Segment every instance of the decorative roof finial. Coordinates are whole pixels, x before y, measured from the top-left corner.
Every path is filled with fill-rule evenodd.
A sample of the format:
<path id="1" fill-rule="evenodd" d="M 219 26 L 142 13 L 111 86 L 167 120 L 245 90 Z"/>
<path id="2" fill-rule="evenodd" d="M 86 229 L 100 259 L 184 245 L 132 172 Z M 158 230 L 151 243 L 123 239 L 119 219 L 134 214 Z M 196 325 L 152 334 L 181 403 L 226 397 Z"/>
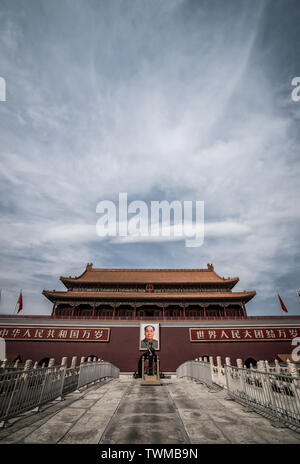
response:
<path id="1" fill-rule="evenodd" d="M 92 270 L 93 264 L 94 263 L 88 263 L 86 267 L 86 271 L 88 271 Z"/>
<path id="2" fill-rule="evenodd" d="M 209 271 L 214 271 L 214 267 L 213 264 L 207 264 L 207 267 Z"/>

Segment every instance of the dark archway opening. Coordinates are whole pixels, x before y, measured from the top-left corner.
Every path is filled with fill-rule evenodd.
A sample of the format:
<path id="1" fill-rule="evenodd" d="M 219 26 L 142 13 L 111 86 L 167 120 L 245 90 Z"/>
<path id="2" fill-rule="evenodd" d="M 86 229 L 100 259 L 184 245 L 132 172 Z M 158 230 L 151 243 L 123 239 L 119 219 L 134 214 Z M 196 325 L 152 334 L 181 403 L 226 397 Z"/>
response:
<path id="1" fill-rule="evenodd" d="M 42 367 L 44 364 L 44 367 L 47 367 L 49 363 L 50 359 L 49 357 L 44 357 L 46 358 L 41 359 L 38 364 L 38 366 Z"/>
<path id="2" fill-rule="evenodd" d="M 257 362 L 254 358 L 248 357 L 250 358 L 247 358 L 244 364 L 247 368 L 250 368 L 251 367 L 250 365 L 251 363 L 252 367 L 257 367 L 255 366 L 257 366 Z"/>
<path id="3" fill-rule="evenodd" d="M 204 354 L 200 354 L 198 357 L 199 360 L 200 356 L 204 362 L 204 358 L 207 358 L 207 362 L 209 362 L 209 355 Z"/>
<path id="4" fill-rule="evenodd" d="M 93 363 L 94 358 L 96 358 L 97 362 L 99 357 L 100 356 L 97 356 L 93 354 L 90 355 L 85 357 L 85 362 L 87 362 L 89 358 L 90 358 Z"/>

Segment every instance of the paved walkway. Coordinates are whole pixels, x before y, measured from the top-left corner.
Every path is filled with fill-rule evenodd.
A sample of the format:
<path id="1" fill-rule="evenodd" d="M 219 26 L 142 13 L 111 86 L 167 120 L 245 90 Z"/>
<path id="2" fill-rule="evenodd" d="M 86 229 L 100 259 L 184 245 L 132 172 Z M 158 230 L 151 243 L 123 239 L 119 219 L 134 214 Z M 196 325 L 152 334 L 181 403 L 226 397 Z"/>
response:
<path id="1" fill-rule="evenodd" d="M 139 380 L 125 377 L 96 384 L 79 393 L 72 393 L 66 396 L 65 401 L 54 401 L 44 406 L 40 413 L 28 412 L 10 420 L 11 426 L 0 430 L 0 443 L 63 444 L 211 444 L 250 444 L 279 443 L 283 444 L 300 443 L 300 434 L 286 428 L 274 428 L 267 419 L 255 413 L 245 412 L 244 407 L 234 402 L 225 400 L 226 392 L 218 387 L 216 393 L 209 393 L 205 386 L 189 381 L 172 378 L 162 380 L 162 386 L 141 386 Z"/>

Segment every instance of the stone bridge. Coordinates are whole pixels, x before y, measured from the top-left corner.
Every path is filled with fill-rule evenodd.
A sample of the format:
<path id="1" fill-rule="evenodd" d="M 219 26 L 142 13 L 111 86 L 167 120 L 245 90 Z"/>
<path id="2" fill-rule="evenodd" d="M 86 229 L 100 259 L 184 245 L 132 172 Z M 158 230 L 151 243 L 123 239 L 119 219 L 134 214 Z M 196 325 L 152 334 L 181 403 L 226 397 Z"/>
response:
<path id="1" fill-rule="evenodd" d="M 162 380 L 161 386 L 140 386 L 140 379 L 134 379 L 128 375 L 121 375 L 120 378 L 101 382 L 84 389 L 79 393 L 74 392 L 67 395 L 63 401 L 53 401 L 44 406 L 41 412 L 26 412 L 10 420 L 10 427 L 0 430 L 0 444 L 26 443 L 31 444 L 185 444 L 265 444 L 269 443 L 300 444 L 300 434 L 286 428 L 276 428 L 264 417 L 253 412 L 248 412 L 240 404 L 226 400 L 226 390 L 216 386 L 215 393 L 211 393 L 206 386 L 189 380 L 177 379 L 174 375 Z"/>

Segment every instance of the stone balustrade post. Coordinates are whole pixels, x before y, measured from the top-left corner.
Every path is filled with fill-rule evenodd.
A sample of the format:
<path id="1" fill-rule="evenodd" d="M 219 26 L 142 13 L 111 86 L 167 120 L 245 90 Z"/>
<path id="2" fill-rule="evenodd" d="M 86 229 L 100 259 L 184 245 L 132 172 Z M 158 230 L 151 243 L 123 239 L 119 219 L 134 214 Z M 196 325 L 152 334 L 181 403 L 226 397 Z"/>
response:
<path id="1" fill-rule="evenodd" d="M 83 356 L 82 355 L 80 363 L 84 363 L 85 361 L 85 357 Z"/>
<path id="2" fill-rule="evenodd" d="M 71 364 L 71 368 L 74 368 L 72 369 L 76 368 L 77 356 L 73 356 L 72 359 Z"/>
<path id="3" fill-rule="evenodd" d="M 257 363 L 257 368 L 259 371 L 263 371 L 263 373 L 266 369 L 265 368 L 265 364 L 263 360 L 259 360 Z"/>
<path id="4" fill-rule="evenodd" d="M 32 367 L 33 361 L 29 359 L 30 360 L 26 360 L 25 363 L 24 367 L 24 371 L 27 371 L 31 369 Z M 22 376 L 24 379 L 25 380 L 27 381 L 28 375 L 29 374 L 23 373 Z"/>
<path id="5" fill-rule="evenodd" d="M 32 368 L 33 361 L 29 359 L 30 360 L 26 360 L 24 368 L 24 370 L 28 370 Z"/>
<path id="6" fill-rule="evenodd" d="M 281 372 L 281 368 L 278 360 L 276 358 L 274 361 L 275 367 L 275 371 L 276 373 L 280 373 Z"/>
<path id="7" fill-rule="evenodd" d="M 237 360 L 236 358 L 236 364 L 238 368 L 243 368 L 243 364 L 242 359 L 238 358 Z"/>
<path id="8" fill-rule="evenodd" d="M 287 365 L 288 373 L 291 374 L 292 377 L 298 377 L 300 376 L 297 369 L 296 365 L 289 360 L 287 360 Z M 293 380 L 289 385 L 289 386 L 292 390 L 295 398 L 299 397 L 298 396 L 298 394 L 297 390 L 299 387 L 299 381 L 297 380 Z"/>
<path id="9" fill-rule="evenodd" d="M 211 375 L 213 378 L 214 372 L 214 360 L 213 356 L 210 356 L 209 359 L 210 367 Z"/>
<path id="10" fill-rule="evenodd" d="M 48 365 L 48 367 L 53 367 L 55 363 L 55 358 L 50 358 Z"/>
<path id="11" fill-rule="evenodd" d="M 37 360 L 34 364 L 33 369 L 37 369 L 38 368 L 38 364 Z"/>
<path id="12" fill-rule="evenodd" d="M 225 364 L 229 366 L 231 365 L 231 361 L 230 357 L 225 357 Z"/>
<path id="13" fill-rule="evenodd" d="M 287 365 L 288 373 L 290 373 L 293 377 L 297 377 L 298 375 L 297 369 L 295 364 L 293 363 L 288 359 L 287 361 Z"/>
<path id="14" fill-rule="evenodd" d="M 261 360 L 260 362 L 258 359 L 256 367 L 257 370 L 262 370 L 260 368 L 261 364 Z"/>
<path id="15" fill-rule="evenodd" d="M 2 363 L 1 366 L 1 368 L 6 368 L 8 363 L 8 362 L 7 358 L 5 358 Z"/>
<path id="16" fill-rule="evenodd" d="M 61 361 L 61 366 L 66 366 L 67 364 L 67 360 L 68 358 L 67 357 L 63 357 Z"/>

